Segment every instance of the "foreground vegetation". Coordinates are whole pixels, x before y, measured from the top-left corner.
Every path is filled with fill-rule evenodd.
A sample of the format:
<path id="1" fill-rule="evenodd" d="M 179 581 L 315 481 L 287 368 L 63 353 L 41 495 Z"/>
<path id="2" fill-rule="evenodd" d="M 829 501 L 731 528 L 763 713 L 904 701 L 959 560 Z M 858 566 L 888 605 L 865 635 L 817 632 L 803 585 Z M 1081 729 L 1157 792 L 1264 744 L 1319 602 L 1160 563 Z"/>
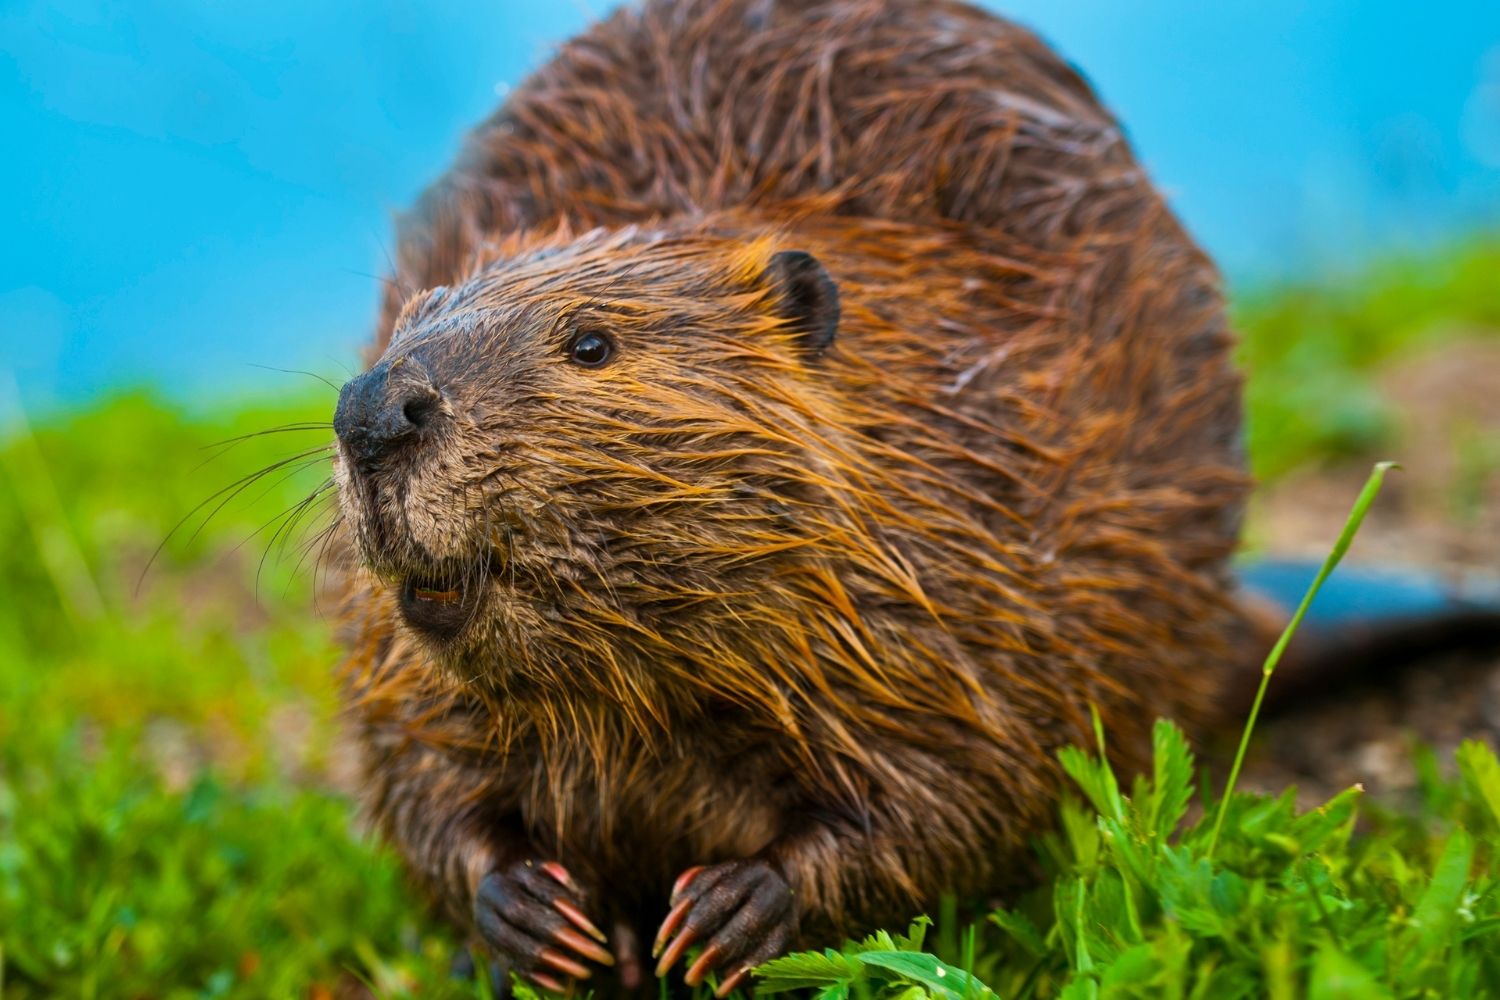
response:
<path id="1" fill-rule="evenodd" d="M 1200 819 L 1187 823 L 1196 771 L 1181 731 L 1163 721 L 1155 727 L 1155 770 L 1123 792 L 1108 766 L 1078 750 L 1065 755 L 1066 767 L 1085 797 L 1063 800 L 1060 829 L 1038 848 L 1051 883 L 973 927 L 924 954 L 926 928 L 921 921 L 903 938 L 882 935 L 838 951 L 790 956 L 765 966 L 760 991 L 816 989 L 821 997 L 986 997 L 1289 998 L 1476 997 L 1500 995 L 1500 888 L 1495 867 L 1500 841 L 1500 766 L 1490 748 L 1470 742 L 1459 751 L 1460 779 L 1442 782 L 1429 758 L 1423 811 L 1402 818 L 1365 808 L 1368 829 L 1354 835 L 1361 805 L 1359 789 L 1350 789 L 1318 808 L 1299 814 L 1290 791 L 1279 797 L 1236 795 L 1225 802 L 1202 793 Z M 1226 813 L 1225 834 L 1214 849 L 1213 824 L 1221 807 Z"/>
<path id="2" fill-rule="evenodd" d="M 217 499 L 173 535 L 144 577 L 154 548 L 182 515 L 238 476 L 327 441 L 332 392 L 288 380 L 286 400 L 192 415 L 145 396 L 123 397 L 12 435 L 0 448 L 0 570 L 7 584 L 0 612 L 0 997 L 182 997 L 383 996 L 473 996 L 485 988 L 449 978 L 452 937 L 424 917 L 392 858 L 358 832 L 340 788 L 328 628 L 314 609 L 311 563 L 295 540 L 314 537 L 319 511 L 307 511 L 308 532 L 276 536 L 273 521 L 321 481 L 327 467 L 287 465 L 216 510 Z M 1494 883 L 1500 835 L 1500 766 L 1485 747 L 1466 745 L 1456 762 L 1421 756 L 1421 806 L 1397 815 L 1350 792 L 1300 815 L 1290 796 L 1215 798 L 1175 729 L 1160 726 L 1154 774 L 1121 788 L 1103 765 L 1079 750 L 1066 757 L 1079 794 L 1061 803 L 1059 831 L 1037 845 L 1046 883 L 974 924 L 953 914 L 834 953 L 791 957 L 767 968 L 762 990 L 809 989 L 828 995 L 1061 997 L 1126 996 L 1473 996 L 1500 990 L 1500 900 Z M 1500 300 L 1486 276 L 1500 273 L 1500 242 L 1477 242 L 1439 258 L 1387 265 L 1353 285 L 1249 295 L 1239 310 L 1251 365 L 1252 445 L 1266 474 L 1379 446 L 1391 420 L 1367 381 L 1376 364 L 1455 332 L 1500 328 Z M 212 447 L 268 427 L 315 425 Z M 1212 822 L 1224 807 L 1224 832 L 1212 847 Z"/>

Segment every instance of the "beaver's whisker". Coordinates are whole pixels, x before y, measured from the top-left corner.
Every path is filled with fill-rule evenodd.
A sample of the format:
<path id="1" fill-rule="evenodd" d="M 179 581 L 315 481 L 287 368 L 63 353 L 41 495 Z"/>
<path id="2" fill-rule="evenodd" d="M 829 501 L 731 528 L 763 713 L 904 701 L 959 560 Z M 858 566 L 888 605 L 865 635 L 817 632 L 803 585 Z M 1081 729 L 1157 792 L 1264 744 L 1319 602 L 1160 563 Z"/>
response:
<path id="1" fill-rule="evenodd" d="M 261 556 L 263 564 L 272 547 L 276 547 L 278 560 L 285 556 L 288 545 L 292 543 L 293 535 L 297 526 L 309 512 L 317 509 L 318 503 L 327 499 L 326 494 L 333 486 L 332 480 L 326 480 L 291 508 L 268 542 L 266 549 Z"/>
<path id="2" fill-rule="evenodd" d="M 331 482 L 319 486 L 317 503 L 309 505 L 305 511 L 306 521 L 301 531 L 302 537 L 295 542 L 297 558 L 287 582 L 288 588 L 292 581 L 301 576 L 316 545 L 329 529 L 332 521 L 317 528 L 318 519 L 329 513 L 337 511 L 336 498 L 332 504 L 328 503 L 330 498 L 323 494 L 325 487 L 332 486 Z M 317 576 L 317 566 L 314 562 L 311 584 L 316 602 Z M 288 544 L 292 544 L 289 534 L 283 542 L 283 552 Z"/>
<path id="3" fill-rule="evenodd" d="M 326 385 L 336 393 L 340 391 L 341 387 L 333 383 L 325 377 L 312 372 L 299 369 L 290 369 L 254 363 L 249 363 L 249 367 L 285 374 L 300 375 L 314 379 Z"/>
<path id="4" fill-rule="evenodd" d="M 341 510 L 335 505 L 334 516 L 327 526 L 314 538 L 309 546 L 309 552 L 315 546 L 317 550 L 314 558 L 312 580 L 315 609 L 321 600 L 321 589 L 318 582 L 320 572 L 327 573 L 326 561 L 329 554 L 329 547 L 343 523 L 344 518 Z"/>
<path id="5" fill-rule="evenodd" d="M 320 464 L 327 459 L 322 456 L 313 456 L 297 465 L 286 470 L 284 475 L 272 482 L 259 494 L 252 499 L 251 503 L 258 503 L 279 487 L 303 472 Z"/>
<path id="6" fill-rule="evenodd" d="M 388 274 L 376 274 L 361 269 L 344 267 L 340 269 L 343 273 L 371 280 L 383 285 L 401 290 L 399 284 Z M 386 258 L 389 264 L 389 254 Z"/>
<path id="7" fill-rule="evenodd" d="M 327 512 L 326 497 L 309 497 L 300 508 L 294 512 L 290 520 L 292 525 L 301 525 L 301 534 L 305 534 L 316 522 L 317 517 Z M 283 597 L 288 593 L 293 582 L 301 576 L 307 557 L 307 548 L 305 540 L 295 542 L 297 559 L 288 575 L 283 588 Z M 289 527 L 282 533 L 277 552 L 278 562 L 286 558 L 288 547 L 294 544 L 292 540 L 295 527 Z M 266 557 L 264 552 L 261 559 L 263 564 Z M 257 584 L 260 571 L 258 567 L 257 574 Z"/>
<path id="8" fill-rule="evenodd" d="M 305 521 L 299 533 L 303 535 L 296 543 L 297 559 L 287 580 L 287 586 L 304 575 L 319 540 L 325 537 L 334 523 L 338 522 L 338 501 L 330 504 L 328 496 L 319 496 L 317 504 L 311 504 L 299 517 Z M 312 574 L 311 585 L 314 590 L 314 600 L 317 604 L 318 580 L 318 562 L 312 562 Z M 320 519 L 326 519 L 320 527 Z M 284 549 L 289 543 L 284 540 Z"/>
<path id="9" fill-rule="evenodd" d="M 251 540 L 274 525 L 275 529 L 266 544 L 258 561 L 255 577 L 255 591 L 258 596 L 260 580 L 266 563 L 279 538 L 310 504 L 314 504 L 332 483 L 330 482 L 297 501 L 265 522 L 234 547 L 231 551 L 237 551 Z"/>
<path id="10" fill-rule="evenodd" d="M 241 443 L 261 437 L 277 434 L 313 431 L 331 431 L 333 425 L 328 422 L 315 422 L 307 421 L 280 425 L 242 434 L 200 446 L 199 451 L 215 450 L 202 461 L 196 468 L 200 468 L 226 454 Z M 334 447 L 333 441 L 324 446 L 330 449 Z"/>
<path id="11" fill-rule="evenodd" d="M 189 543 L 196 539 L 203 530 L 224 507 L 261 479 L 295 463 L 316 464 L 329 446 L 325 445 L 304 451 L 272 463 L 261 469 L 240 478 L 218 490 L 196 505 L 174 524 L 158 544 L 144 566 L 135 586 L 138 593 L 146 576 L 174 536 L 196 515 L 206 507 L 218 501 L 188 538 Z"/>

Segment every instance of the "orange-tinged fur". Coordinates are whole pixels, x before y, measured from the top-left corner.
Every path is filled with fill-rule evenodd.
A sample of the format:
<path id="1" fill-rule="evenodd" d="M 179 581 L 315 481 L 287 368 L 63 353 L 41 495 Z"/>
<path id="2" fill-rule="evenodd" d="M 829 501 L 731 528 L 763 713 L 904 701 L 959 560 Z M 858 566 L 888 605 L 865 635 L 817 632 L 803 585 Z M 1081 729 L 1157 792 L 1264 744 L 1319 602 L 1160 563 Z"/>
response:
<path id="1" fill-rule="evenodd" d="M 794 890 L 804 943 L 904 920 L 950 888 L 980 895 L 1010 883 L 1060 784 L 1055 751 L 1087 737 L 1094 704 L 1122 761 L 1138 761 L 1157 715 L 1204 723 L 1244 625 L 1230 600 L 1227 570 L 1246 484 L 1239 442 L 1239 389 L 1214 271 L 1166 210 L 1086 86 L 1027 32 L 960 5 L 909 0 L 688 0 L 623 11 L 565 47 L 472 137 L 464 158 L 406 225 L 376 348 L 385 359 L 419 358 L 444 384 L 444 436 L 401 469 L 401 489 L 364 493 L 340 472 L 349 540 L 370 567 L 346 573 L 350 656 L 343 669 L 372 812 L 433 896 L 465 923 L 479 878 L 519 855 L 561 859 L 609 913 L 650 936 L 674 877 L 688 867 L 775 850 Z M 405 629 L 391 589 L 404 571 L 457 564 L 486 595 L 458 638 L 439 645 Z M 841 315 L 832 347 L 809 353 L 781 314 L 766 269 L 786 249 L 811 253 L 837 285 Z M 568 365 L 561 349 L 577 329 L 606 330 L 619 355 L 598 371 Z"/>

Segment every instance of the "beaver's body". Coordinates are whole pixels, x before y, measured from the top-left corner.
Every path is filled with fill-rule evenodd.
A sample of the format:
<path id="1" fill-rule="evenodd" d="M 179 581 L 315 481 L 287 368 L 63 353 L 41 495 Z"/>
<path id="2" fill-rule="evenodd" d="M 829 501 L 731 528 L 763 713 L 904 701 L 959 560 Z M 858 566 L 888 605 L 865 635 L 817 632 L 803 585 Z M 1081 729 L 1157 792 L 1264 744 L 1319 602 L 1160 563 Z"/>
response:
<path id="1" fill-rule="evenodd" d="M 617 924 L 616 952 L 666 918 L 673 878 L 707 864 L 678 885 L 666 938 L 710 944 L 708 966 L 729 974 L 786 946 L 904 920 L 950 887 L 976 894 L 1005 884 L 1059 785 L 1055 750 L 1085 737 L 1093 703 L 1123 758 L 1138 756 L 1156 715 L 1203 721 L 1242 628 L 1226 577 L 1245 486 L 1239 442 L 1239 391 L 1213 269 L 1171 218 L 1085 84 L 1028 33 L 962 6 L 920 2 L 693 0 L 622 12 L 566 47 L 476 133 L 461 163 L 406 227 L 378 341 L 384 360 L 340 401 L 341 489 L 351 533 L 374 572 L 351 575 L 352 656 L 346 671 L 375 814 L 425 885 L 482 938 L 547 984 L 593 953 L 559 928 Z M 548 859 L 572 873 L 537 880 Z"/>

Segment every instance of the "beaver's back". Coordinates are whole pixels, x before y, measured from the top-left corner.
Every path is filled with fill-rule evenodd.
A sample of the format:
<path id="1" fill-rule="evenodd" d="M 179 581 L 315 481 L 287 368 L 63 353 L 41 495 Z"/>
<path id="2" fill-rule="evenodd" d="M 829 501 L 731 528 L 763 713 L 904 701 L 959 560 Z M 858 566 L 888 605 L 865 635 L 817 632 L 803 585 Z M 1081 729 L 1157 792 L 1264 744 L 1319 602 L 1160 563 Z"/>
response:
<path id="1" fill-rule="evenodd" d="M 836 214 L 911 221 L 945 220 L 1001 230 L 1039 248 L 1074 250 L 1107 245 L 1151 216 L 1160 239 L 1197 258 L 1191 244 L 1160 211 L 1161 202 L 1131 155 L 1119 128 L 1080 77 L 1030 32 L 963 4 L 924 0 L 650 0 L 639 8 L 628 7 L 566 44 L 471 135 L 457 166 L 429 192 L 402 227 L 398 271 L 381 325 L 382 348 L 404 293 L 454 281 L 477 247 L 501 234 L 565 223 L 577 230 L 729 208 L 762 207 L 816 196 Z"/>

